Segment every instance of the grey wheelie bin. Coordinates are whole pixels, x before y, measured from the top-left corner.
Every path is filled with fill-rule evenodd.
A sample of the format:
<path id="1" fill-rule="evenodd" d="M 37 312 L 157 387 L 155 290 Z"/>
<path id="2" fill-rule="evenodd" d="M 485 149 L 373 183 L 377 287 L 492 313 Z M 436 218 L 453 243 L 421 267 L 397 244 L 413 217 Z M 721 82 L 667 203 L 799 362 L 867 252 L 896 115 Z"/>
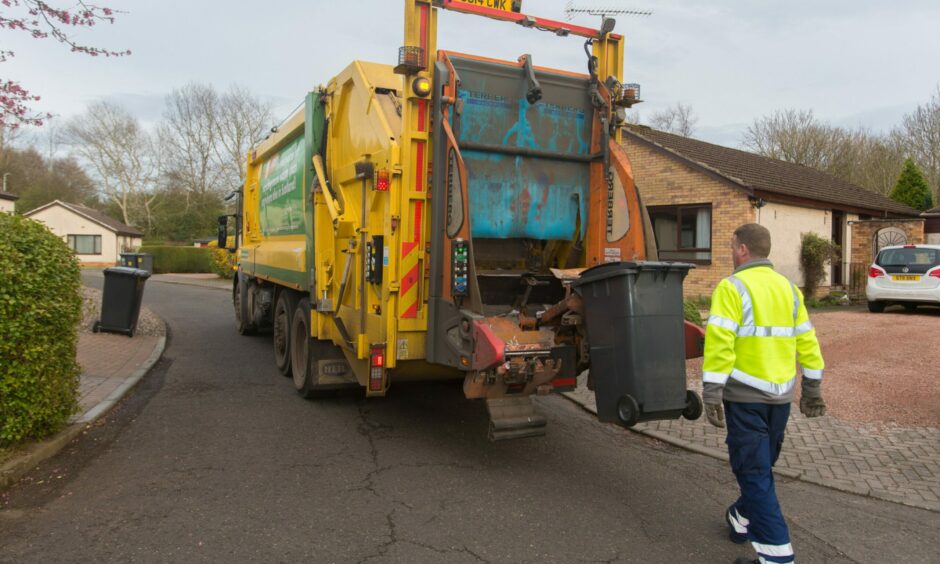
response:
<path id="1" fill-rule="evenodd" d="M 95 332 L 104 331 L 125 334 L 132 337 L 136 331 L 145 283 L 151 274 L 145 270 L 126 267 L 112 267 L 104 270 L 104 276 L 105 280 L 101 308 L 101 318 L 95 324 L 93 328 Z"/>
<path id="2" fill-rule="evenodd" d="M 679 418 L 697 419 L 702 413 L 702 400 L 695 392 L 686 389 L 683 300 L 682 284 L 692 264 L 655 262 L 617 262 L 600 265 L 586 270 L 572 285 L 583 300 L 585 321 L 590 349 L 590 371 L 596 398 L 598 419 L 617 423 L 630 427 L 641 421 Z"/>
<path id="3" fill-rule="evenodd" d="M 149 273 L 153 275 L 153 255 L 146 253 L 121 253 L 121 266 L 145 270 Z"/>

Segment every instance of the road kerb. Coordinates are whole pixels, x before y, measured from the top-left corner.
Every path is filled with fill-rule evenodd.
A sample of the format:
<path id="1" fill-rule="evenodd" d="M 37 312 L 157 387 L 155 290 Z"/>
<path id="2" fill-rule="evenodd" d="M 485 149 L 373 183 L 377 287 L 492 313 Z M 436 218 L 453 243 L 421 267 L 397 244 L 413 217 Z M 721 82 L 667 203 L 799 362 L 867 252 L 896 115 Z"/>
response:
<path id="1" fill-rule="evenodd" d="M 847 493 L 896 503 L 910 507 L 940 512 L 940 503 L 926 501 L 913 503 L 902 496 L 884 492 L 874 496 L 870 489 L 863 489 L 837 483 L 824 479 L 819 479 L 804 475 L 801 471 L 790 468 L 782 468 L 774 467 L 774 473 L 783 477 L 801 481 Z M 692 452 L 725 461 L 729 460 L 727 452 L 689 442 L 655 430 L 628 428 L 632 432 L 646 436 Z M 575 394 L 562 393 L 567 399 L 577 404 L 590 413 L 596 415 L 596 408 L 582 402 Z"/>

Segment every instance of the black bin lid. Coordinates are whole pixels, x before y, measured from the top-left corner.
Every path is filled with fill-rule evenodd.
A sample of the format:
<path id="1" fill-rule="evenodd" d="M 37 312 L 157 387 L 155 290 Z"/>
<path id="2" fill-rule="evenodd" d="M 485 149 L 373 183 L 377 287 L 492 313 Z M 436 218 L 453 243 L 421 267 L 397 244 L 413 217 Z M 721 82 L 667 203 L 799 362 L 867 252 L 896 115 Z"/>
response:
<path id="1" fill-rule="evenodd" d="M 150 273 L 146 270 L 127 267 L 122 267 L 109 267 L 104 270 L 105 275 L 112 275 L 129 277 L 146 278 L 150 278 Z"/>
<path id="2" fill-rule="evenodd" d="M 600 264 L 590 268 L 582 272 L 580 278 L 572 282 L 572 287 L 577 287 L 607 279 L 646 271 L 667 272 L 673 270 L 687 271 L 696 267 L 689 263 L 642 261 L 623 261 Z"/>

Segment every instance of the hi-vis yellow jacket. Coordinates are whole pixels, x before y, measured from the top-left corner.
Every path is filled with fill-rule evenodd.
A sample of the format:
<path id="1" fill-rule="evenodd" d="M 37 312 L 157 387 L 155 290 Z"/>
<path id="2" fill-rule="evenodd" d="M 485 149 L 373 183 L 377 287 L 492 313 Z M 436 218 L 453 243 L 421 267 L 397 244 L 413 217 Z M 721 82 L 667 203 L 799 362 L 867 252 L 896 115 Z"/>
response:
<path id="1" fill-rule="evenodd" d="M 774 271 L 771 263 L 765 259 L 744 264 L 730 277 L 720 282 L 713 293 L 705 343 L 703 378 L 705 385 L 723 385 L 725 401 L 772 403 L 788 403 L 792 400 L 798 358 L 805 378 L 822 379 L 824 364 L 817 338 L 805 307 L 802 292 L 787 279 Z"/>

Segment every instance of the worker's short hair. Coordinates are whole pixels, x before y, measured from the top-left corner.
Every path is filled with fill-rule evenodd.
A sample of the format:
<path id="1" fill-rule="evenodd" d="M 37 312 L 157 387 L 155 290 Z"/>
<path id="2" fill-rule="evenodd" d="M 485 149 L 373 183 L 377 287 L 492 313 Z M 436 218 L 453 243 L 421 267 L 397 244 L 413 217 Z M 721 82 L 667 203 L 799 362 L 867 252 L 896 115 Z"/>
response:
<path id="1" fill-rule="evenodd" d="M 750 252 L 751 256 L 759 258 L 768 258 L 771 248 L 771 236 L 769 230 L 765 227 L 761 225 L 752 223 L 742 225 L 735 230 L 734 235 L 739 243 L 744 244 Z"/>

